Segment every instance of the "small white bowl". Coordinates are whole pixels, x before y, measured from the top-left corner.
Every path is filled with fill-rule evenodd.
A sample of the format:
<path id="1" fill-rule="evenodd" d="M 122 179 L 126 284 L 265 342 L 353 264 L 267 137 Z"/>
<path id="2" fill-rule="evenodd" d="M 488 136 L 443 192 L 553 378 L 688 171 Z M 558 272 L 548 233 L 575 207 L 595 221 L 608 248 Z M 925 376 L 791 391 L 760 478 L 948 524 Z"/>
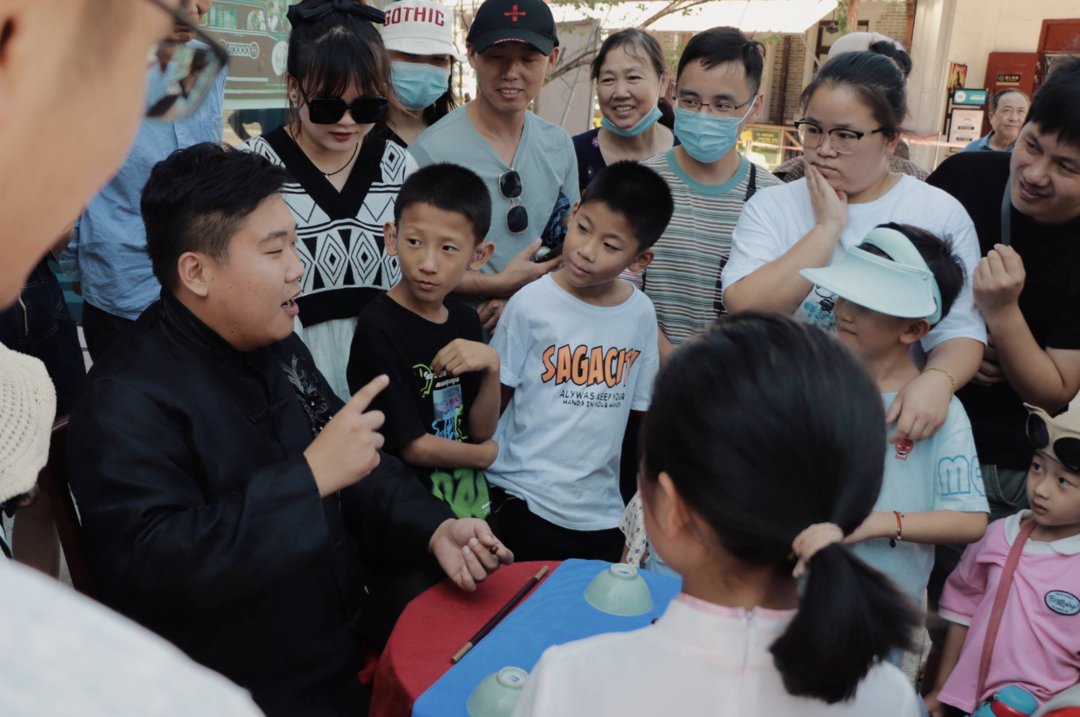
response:
<path id="1" fill-rule="evenodd" d="M 608 614 L 627 617 L 641 615 L 651 611 L 654 605 L 648 585 L 635 567 L 624 563 L 617 563 L 600 573 L 591 581 L 584 594 L 586 602 L 593 607 Z"/>
<path id="2" fill-rule="evenodd" d="M 498 672 L 490 674 L 481 681 L 469 696 L 466 706 L 469 717 L 510 717 L 515 707 L 528 676 L 526 671 L 517 667 L 503 667 Z"/>

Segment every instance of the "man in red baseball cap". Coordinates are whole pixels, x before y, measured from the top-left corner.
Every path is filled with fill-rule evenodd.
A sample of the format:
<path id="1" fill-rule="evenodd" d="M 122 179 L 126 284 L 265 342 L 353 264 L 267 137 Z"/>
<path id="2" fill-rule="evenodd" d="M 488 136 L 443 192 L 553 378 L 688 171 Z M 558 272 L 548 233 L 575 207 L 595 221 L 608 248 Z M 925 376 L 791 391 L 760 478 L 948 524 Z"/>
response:
<path id="1" fill-rule="evenodd" d="M 443 161 L 467 166 L 483 178 L 493 198 L 492 225 L 486 239 L 494 244 L 494 254 L 482 272 L 469 272 L 457 290 L 484 300 L 477 308 L 487 330 L 492 331 L 505 301 L 513 292 L 558 266 L 556 261 L 534 263 L 529 259 L 539 246 L 538 237 L 562 194 L 573 204 L 579 199 L 576 157 L 568 133 L 527 110 L 543 86 L 546 75 L 558 62 L 559 44 L 553 15 L 543 0 L 486 0 L 478 9 L 466 39 L 468 60 L 477 75 L 477 97 L 430 127 L 408 149 L 421 167 Z"/>

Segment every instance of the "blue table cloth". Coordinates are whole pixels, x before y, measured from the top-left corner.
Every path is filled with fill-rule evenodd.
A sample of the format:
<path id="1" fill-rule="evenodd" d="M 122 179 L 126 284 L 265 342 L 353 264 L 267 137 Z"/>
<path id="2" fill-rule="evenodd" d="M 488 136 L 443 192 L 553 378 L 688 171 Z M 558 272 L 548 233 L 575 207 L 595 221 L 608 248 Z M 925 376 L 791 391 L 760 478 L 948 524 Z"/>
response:
<path id="1" fill-rule="evenodd" d="M 462 659 L 418 698 L 413 707 L 413 717 L 467 717 L 466 702 L 473 689 L 485 677 L 503 667 L 514 666 L 531 670 L 547 647 L 603 633 L 629 631 L 646 626 L 664 613 L 668 603 L 680 592 L 682 580 L 641 570 L 639 574 L 644 577 L 652 594 L 654 606 L 650 612 L 636 617 L 618 617 L 601 612 L 585 602 L 584 591 L 593 578 L 612 564 L 606 562 L 570 559 L 564 562 L 550 574 L 530 596 Z"/>

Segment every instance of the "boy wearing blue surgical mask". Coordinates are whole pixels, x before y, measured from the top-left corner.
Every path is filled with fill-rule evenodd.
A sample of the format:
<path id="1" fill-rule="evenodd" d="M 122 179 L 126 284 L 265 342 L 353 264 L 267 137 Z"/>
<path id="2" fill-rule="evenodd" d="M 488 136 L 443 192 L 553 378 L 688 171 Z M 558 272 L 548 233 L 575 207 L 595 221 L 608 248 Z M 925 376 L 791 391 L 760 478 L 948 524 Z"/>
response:
<path id="1" fill-rule="evenodd" d="M 681 144 L 644 162 L 666 179 L 675 200 L 675 214 L 655 248 L 655 260 L 641 276 L 641 287 L 655 304 L 660 325 L 661 358 L 687 339 L 704 332 L 725 313 L 720 275 L 730 253 L 732 232 L 745 202 L 759 189 L 780 183 L 766 170 L 756 166 L 738 153 L 735 144 L 742 130 L 760 108 L 763 101 L 759 91 L 764 62 L 764 47 L 734 27 L 716 27 L 694 36 L 687 45 L 677 65 L 674 132 Z"/>
<path id="2" fill-rule="evenodd" d="M 386 20 L 380 32 L 392 63 L 391 80 L 397 101 L 389 106 L 386 121 L 372 129 L 371 134 L 407 147 L 427 128 L 457 107 L 449 82 L 454 62 L 460 60 L 452 35 L 453 12 L 442 4 L 428 0 L 400 0 L 385 7 Z"/>

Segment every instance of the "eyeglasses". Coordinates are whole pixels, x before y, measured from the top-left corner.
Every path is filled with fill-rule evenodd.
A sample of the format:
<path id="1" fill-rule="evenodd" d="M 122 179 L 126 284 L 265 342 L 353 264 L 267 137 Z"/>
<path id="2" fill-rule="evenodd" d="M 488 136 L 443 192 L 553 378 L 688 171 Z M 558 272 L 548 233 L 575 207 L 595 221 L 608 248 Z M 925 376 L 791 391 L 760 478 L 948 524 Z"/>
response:
<path id="1" fill-rule="evenodd" d="M 863 131 L 846 128 L 834 128 L 826 132 L 819 124 L 806 120 L 798 120 L 794 122 L 798 138 L 804 148 L 816 149 L 823 143 L 825 134 L 829 135 L 832 148 L 837 152 L 843 154 L 849 154 L 855 151 L 860 140 L 867 135 L 883 132 L 884 128 L 867 131 Z"/>
<path id="2" fill-rule="evenodd" d="M 148 56 L 148 74 L 145 118 L 164 121 L 174 121 L 190 117 L 202 104 L 216 80 L 228 64 L 228 53 L 213 38 L 193 24 L 189 18 L 163 0 L 149 0 L 172 16 L 176 28 L 190 31 L 193 36 L 191 40 L 183 42 L 171 37 L 163 39 L 150 49 Z"/>
<path id="3" fill-rule="evenodd" d="M 328 97 L 309 99 L 306 93 L 301 89 L 301 93 L 308 108 L 309 119 L 313 124 L 328 125 L 335 124 L 341 120 L 348 110 L 354 121 L 359 124 L 373 124 L 383 121 L 387 117 L 388 99 L 377 96 L 367 96 L 359 97 L 348 103 L 339 97 Z"/>
<path id="4" fill-rule="evenodd" d="M 520 175 L 516 170 L 510 169 L 499 177 L 498 184 L 503 197 L 514 202 L 519 199 L 523 191 L 523 185 Z M 511 233 L 519 234 L 525 231 L 530 226 L 526 206 L 514 203 L 509 210 L 506 217 L 507 228 Z"/>
<path id="5" fill-rule="evenodd" d="M 698 112 L 707 111 L 711 114 L 716 114 L 722 116 L 733 116 L 741 109 L 751 103 L 757 98 L 756 94 L 744 102 L 737 104 L 732 101 L 722 101 L 710 103 L 701 102 L 697 97 L 687 96 L 681 96 L 676 99 L 676 103 L 679 108 L 692 112 Z"/>
<path id="6" fill-rule="evenodd" d="M 1056 425 L 1050 415 L 1042 409 L 1025 403 L 1025 407 L 1029 412 L 1026 424 L 1026 431 L 1028 439 L 1033 448 L 1046 451 L 1063 465 L 1069 472 L 1080 473 L 1080 432 Z"/>

